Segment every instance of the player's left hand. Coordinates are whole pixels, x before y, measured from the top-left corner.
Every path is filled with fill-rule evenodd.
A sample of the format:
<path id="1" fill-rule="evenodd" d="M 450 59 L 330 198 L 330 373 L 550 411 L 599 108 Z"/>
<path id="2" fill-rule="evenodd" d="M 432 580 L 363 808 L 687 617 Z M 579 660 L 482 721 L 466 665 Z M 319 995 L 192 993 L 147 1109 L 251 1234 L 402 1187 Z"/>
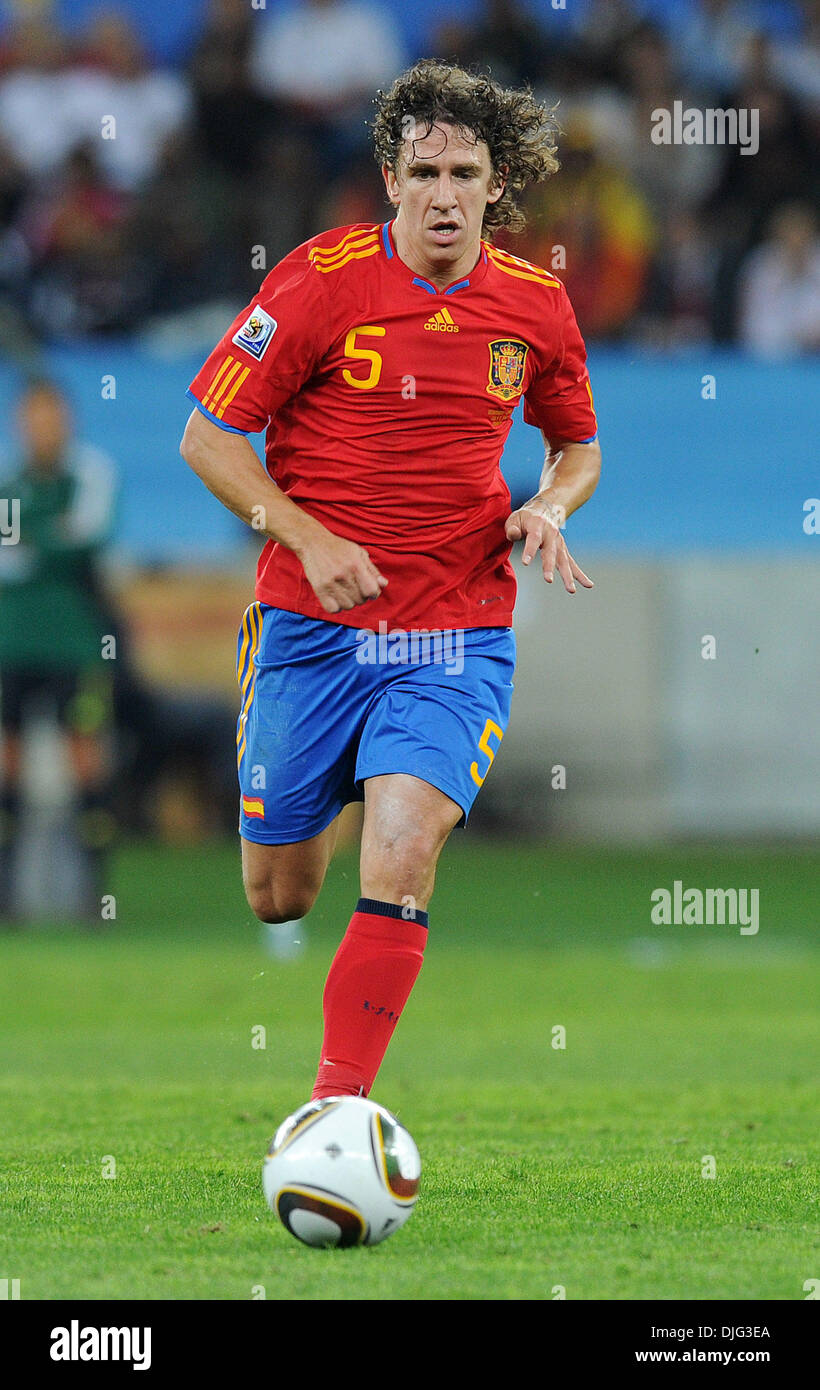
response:
<path id="1" fill-rule="evenodd" d="M 524 538 L 523 563 L 528 566 L 536 553 L 541 550 L 543 571 L 546 582 L 552 583 L 556 569 L 568 593 L 576 592 L 576 581 L 589 590 L 594 586 L 593 582 L 581 569 L 570 554 L 559 528 L 559 509 L 536 496 L 510 515 L 506 523 L 507 540 L 514 541 Z"/>

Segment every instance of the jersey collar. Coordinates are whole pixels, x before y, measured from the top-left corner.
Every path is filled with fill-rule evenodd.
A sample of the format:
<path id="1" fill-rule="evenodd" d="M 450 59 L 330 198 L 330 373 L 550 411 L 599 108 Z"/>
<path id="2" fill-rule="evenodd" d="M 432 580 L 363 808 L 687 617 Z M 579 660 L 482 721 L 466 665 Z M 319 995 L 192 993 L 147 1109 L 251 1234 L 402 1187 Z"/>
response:
<path id="1" fill-rule="evenodd" d="M 414 273 L 399 256 L 396 249 L 393 232 L 394 219 L 382 225 L 381 230 L 382 251 L 389 265 L 404 276 L 413 286 L 434 296 L 445 296 L 474 287 L 482 281 L 487 272 L 488 260 L 486 246 L 482 239 L 479 259 L 468 277 L 463 277 L 447 286 L 444 290 L 439 291 L 433 283 L 421 276 Z"/>

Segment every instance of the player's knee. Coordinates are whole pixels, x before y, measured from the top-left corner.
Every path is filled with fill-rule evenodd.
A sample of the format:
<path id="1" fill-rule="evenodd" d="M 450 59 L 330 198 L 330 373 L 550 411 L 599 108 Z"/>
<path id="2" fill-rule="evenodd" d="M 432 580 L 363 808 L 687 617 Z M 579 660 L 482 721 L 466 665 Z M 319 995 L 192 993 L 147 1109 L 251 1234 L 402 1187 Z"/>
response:
<path id="1" fill-rule="evenodd" d="M 423 830 L 416 833 L 406 833 L 394 839 L 387 839 L 371 847 L 362 862 L 362 884 L 366 897 L 365 883 L 379 884 L 379 891 L 375 896 L 398 902 L 408 895 L 421 899 L 430 895 L 440 846 L 438 839 Z"/>
<path id="2" fill-rule="evenodd" d="M 245 890 L 248 903 L 255 916 L 261 921 L 270 924 L 275 924 L 300 919 L 306 915 L 314 904 L 318 891 L 306 885 L 276 885 L 268 882 L 261 884 L 245 884 Z"/>

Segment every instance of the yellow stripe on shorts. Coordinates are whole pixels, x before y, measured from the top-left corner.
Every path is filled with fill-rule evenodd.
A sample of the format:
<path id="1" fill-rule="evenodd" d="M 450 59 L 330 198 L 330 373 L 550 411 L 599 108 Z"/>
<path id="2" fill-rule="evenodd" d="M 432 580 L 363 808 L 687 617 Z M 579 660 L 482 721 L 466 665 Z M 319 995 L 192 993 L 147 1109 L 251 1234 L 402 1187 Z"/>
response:
<path id="1" fill-rule="evenodd" d="M 247 722 L 255 692 L 256 678 L 255 659 L 258 653 L 262 625 L 261 604 L 257 602 L 250 606 L 247 612 L 253 636 L 251 643 L 249 658 L 244 675 L 244 684 L 240 687 L 245 698 L 240 715 L 237 736 L 237 763 L 240 764 L 245 751 Z"/>

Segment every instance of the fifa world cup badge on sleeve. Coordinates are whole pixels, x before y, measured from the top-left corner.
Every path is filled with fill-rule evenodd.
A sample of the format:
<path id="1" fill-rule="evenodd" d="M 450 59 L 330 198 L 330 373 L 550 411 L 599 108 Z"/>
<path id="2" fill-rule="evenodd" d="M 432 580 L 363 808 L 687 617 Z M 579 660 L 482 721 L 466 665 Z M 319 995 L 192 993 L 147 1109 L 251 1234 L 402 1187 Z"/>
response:
<path id="1" fill-rule="evenodd" d="M 249 315 L 245 322 L 233 337 L 232 342 L 258 360 L 262 358 L 277 328 L 277 321 L 260 307 L 256 307 Z"/>

